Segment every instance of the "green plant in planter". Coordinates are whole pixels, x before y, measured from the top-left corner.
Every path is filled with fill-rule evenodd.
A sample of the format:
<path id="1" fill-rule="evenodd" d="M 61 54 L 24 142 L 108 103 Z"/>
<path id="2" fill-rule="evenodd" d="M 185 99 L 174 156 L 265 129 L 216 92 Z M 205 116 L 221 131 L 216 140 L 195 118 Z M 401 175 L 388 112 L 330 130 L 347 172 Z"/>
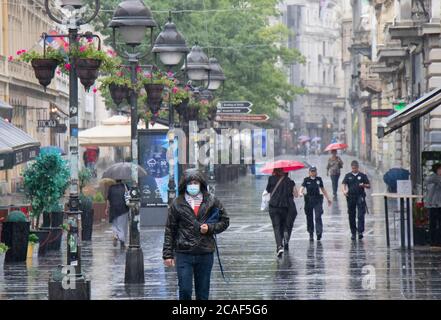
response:
<path id="1" fill-rule="evenodd" d="M 28 242 L 34 244 L 35 244 L 39 243 L 39 239 L 37 235 L 35 234 L 30 234 L 29 237 Z"/>
<path id="2" fill-rule="evenodd" d="M 98 203 L 104 203 L 105 201 L 105 199 L 103 195 L 99 190 L 94 196 L 93 198 L 93 202 Z"/>
<path id="3" fill-rule="evenodd" d="M 5 254 L 9 249 L 9 248 L 6 244 L 2 243 L 0 243 L 0 254 Z"/>
<path id="4" fill-rule="evenodd" d="M 182 103 L 186 100 L 190 100 L 191 96 L 191 92 L 189 87 L 179 88 L 181 87 L 176 86 L 171 89 L 171 101 L 172 105 L 176 106 L 181 104 Z M 168 97 L 166 97 L 166 101 L 168 101 Z"/>
<path id="5" fill-rule="evenodd" d="M 80 210 L 83 212 L 88 212 L 92 210 L 93 206 L 93 201 L 92 197 L 84 195 L 85 194 L 80 194 L 79 200 L 80 202 Z"/>
<path id="6" fill-rule="evenodd" d="M 152 84 L 163 85 L 168 87 L 172 87 L 174 84 L 174 80 L 170 79 L 167 73 L 159 71 L 151 71 L 153 72 L 148 72 L 142 73 L 142 75 L 138 77 L 138 81 L 139 81 L 144 85 Z"/>
<path id="7" fill-rule="evenodd" d="M 81 195 L 84 188 L 92 179 L 92 173 L 90 169 L 88 168 L 84 168 L 79 171 L 79 185 Z"/>
<path id="8" fill-rule="evenodd" d="M 96 47 L 93 41 L 87 40 L 86 41 L 83 39 L 81 44 L 76 48 L 72 48 L 70 54 L 71 58 L 88 59 L 101 60 L 100 71 L 106 73 L 111 72 L 121 64 L 120 58 L 112 56 L 103 51 Z"/>
<path id="9" fill-rule="evenodd" d="M 25 214 L 21 211 L 14 211 L 10 212 L 6 219 L 6 222 L 27 222 L 28 220 Z"/>
<path id="10" fill-rule="evenodd" d="M 39 227 L 39 219 L 41 214 L 44 213 L 54 212 L 54 210 L 58 208 L 60 200 L 63 196 L 69 184 L 70 172 L 66 161 L 62 159 L 61 154 L 52 153 L 47 154 L 41 154 L 37 157 L 35 162 L 26 169 L 23 173 L 24 186 L 26 195 L 30 201 L 32 206 L 32 218 L 37 220 L 36 227 Z M 63 210 L 55 210 L 59 211 Z"/>

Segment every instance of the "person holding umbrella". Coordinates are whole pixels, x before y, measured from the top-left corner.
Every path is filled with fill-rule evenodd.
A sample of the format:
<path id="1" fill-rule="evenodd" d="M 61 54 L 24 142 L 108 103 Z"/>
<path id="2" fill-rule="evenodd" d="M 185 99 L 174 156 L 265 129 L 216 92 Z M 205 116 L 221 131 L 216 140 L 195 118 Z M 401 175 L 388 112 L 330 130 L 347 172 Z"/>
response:
<path id="1" fill-rule="evenodd" d="M 329 206 L 331 206 L 332 202 L 327 193 L 324 187 L 322 178 L 317 176 L 317 168 L 313 166 L 309 170 L 309 177 L 306 177 L 303 182 L 299 192 L 300 196 L 304 196 L 304 192 L 306 189 L 305 202 L 305 212 L 307 219 L 307 230 L 310 235 L 310 241 L 313 241 L 314 229 L 314 211 L 315 213 L 315 227 L 317 236 L 317 240 L 320 241 L 322 237 L 323 229 L 322 219 L 323 209 L 323 196 L 326 197 Z M 322 193 L 321 195 L 320 190 Z"/>
<path id="2" fill-rule="evenodd" d="M 432 167 L 433 174 L 426 178 L 425 183 L 427 186 L 427 191 L 425 197 L 425 205 L 429 210 L 429 222 L 430 244 L 437 247 L 441 246 L 441 163 L 435 163 Z"/>
<path id="3" fill-rule="evenodd" d="M 273 170 L 272 175 L 269 177 L 266 190 L 270 195 L 269 206 L 269 212 L 273 227 L 276 243 L 276 253 L 278 257 L 282 256 L 285 250 L 289 250 L 289 242 L 292 230 L 297 213 L 296 207 L 294 201 L 294 197 L 298 197 L 298 192 L 295 186 L 295 182 L 288 177 L 288 172 L 291 171 L 301 169 L 305 167 L 303 163 L 287 160 L 279 160 L 274 163 L 270 163 L 264 166 L 262 172 L 266 173 L 271 169 Z"/>
<path id="4" fill-rule="evenodd" d="M 337 154 L 337 150 L 342 150 L 347 149 L 348 145 L 340 143 L 332 143 L 325 148 L 325 151 L 331 151 L 331 156 L 328 160 L 327 171 L 327 175 L 331 177 L 333 192 L 334 200 L 337 196 L 338 187 L 338 183 L 340 176 L 341 172 L 340 171 L 343 167 L 343 162 L 341 158 Z"/>
<path id="5" fill-rule="evenodd" d="M 348 206 L 349 222 L 352 236 L 351 239 L 356 241 L 356 236 L 357 230 L 359 240 L 363 239 L 364 225 L 364 221 L 367 205 L 365 199 L 366 195 L 365 190 L 370 188 L 370 183 L 367 175 L 359 171 L 359 164 L 355 159 L 351 164 L 352 172 L 347 174 L 342 182 L 342 192 L 346 197 Z M 356 222 L 356 215 L 358 209 L 358 226 Z"/>

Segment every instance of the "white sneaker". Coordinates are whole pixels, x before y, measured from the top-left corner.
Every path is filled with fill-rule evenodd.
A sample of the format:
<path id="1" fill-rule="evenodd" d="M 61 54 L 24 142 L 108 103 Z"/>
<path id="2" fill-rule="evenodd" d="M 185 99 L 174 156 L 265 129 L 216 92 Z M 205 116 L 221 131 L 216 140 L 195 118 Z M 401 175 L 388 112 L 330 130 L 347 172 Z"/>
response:
<path id="1" fill-rule="evenodd" d="M 281 257 L 284 252 L 284 251 L 283 247 L 280 247 L 277 252 L 277 257 Z"/>

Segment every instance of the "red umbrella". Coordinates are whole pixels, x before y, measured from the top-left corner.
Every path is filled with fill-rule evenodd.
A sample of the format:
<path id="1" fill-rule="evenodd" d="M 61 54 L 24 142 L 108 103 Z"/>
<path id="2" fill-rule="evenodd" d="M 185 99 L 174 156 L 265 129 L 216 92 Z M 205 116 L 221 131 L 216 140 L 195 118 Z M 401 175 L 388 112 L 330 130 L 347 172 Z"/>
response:
<path id="1" fill-rule="evenodd" d="M 325 149 L 324 151 L 328 151 L 337 150 L 347 149 L 348 147 L 348 145 L 343 143 L 335 143 L 328 145 Z"/>
<path id="2" fill-rule="evenodd" d="M 298 170 L 302 169 L 306 167 L 304 163 L 292 160 L 277 160 L 279 161 L 271 162 L 267 163 L 262 167 L 261 172 L 266 174 L 270 174 L 274 171 L 272 170 L 279 168 L 286 172 Z"/>

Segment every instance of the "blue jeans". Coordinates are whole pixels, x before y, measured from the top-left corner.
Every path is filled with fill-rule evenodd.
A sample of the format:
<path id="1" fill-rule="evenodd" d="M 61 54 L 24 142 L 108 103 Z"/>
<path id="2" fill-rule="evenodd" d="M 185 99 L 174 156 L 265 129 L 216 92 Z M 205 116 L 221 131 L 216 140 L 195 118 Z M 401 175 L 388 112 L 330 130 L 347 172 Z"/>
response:
<path id="1" fill-rule="evenodd" d="M 176 263 L 178 279 L 179 293 L 179 300 L 192 300 L 193 274 L 194 276 L 195 290 L 196 296 L 196 300 L 208 300 L 209 296 L 210 282 L 211 272 L 213 265 L 213 261 L 214 255 L 211 253 L 198 255 L 181 253 L 176 253 Z"/>

